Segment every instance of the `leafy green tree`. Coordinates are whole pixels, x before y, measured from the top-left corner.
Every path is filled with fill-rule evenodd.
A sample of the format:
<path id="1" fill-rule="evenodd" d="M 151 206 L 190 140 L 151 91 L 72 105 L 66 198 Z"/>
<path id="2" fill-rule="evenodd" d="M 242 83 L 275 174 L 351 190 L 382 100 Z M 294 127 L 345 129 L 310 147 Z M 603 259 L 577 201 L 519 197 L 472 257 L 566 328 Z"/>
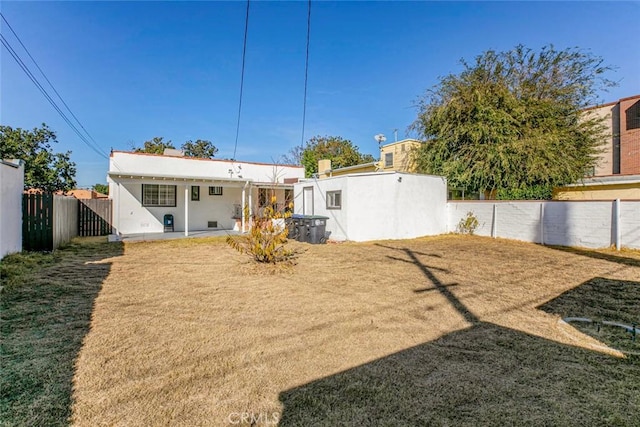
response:
<path id="1" fill-rule="evenodd" d="M 602 120 L 583 112 L 584 108 L 597 102 L 596 95 L 598 91 L 615 84 L 603 76 L 612 69 L 604 64 L 601 58 L 576 48 L 557 50 L 552 46 L 546 46 L 537 52 L 520 45 L 507 52 L 488 51 L 478 56 L 472 65 L 462 60 L 463 71 L 457 75 L 451 74 L 443 78 L 418 101 L 419 114 L 412 127 L 427 143 L 414 151 L 419 172 L 446 176 L 452 186 L 464 188 L 468 191 L 488 191 L 502 198 L 550 198 L 552 187 L 578 181 L 596 163 L 604 130 Z"/>
<path id="2" fill-rule="evenodd" d="M 108 195 L 109 193 L 109 187 L 107 184 L 97 183 L 91 188 L 95 191 L 102 194 Z"/>
<path id="3" fill-rule="evenodd" d="M 194 142 L 190 141 L 185 142 L 181 147 L 184 152 L 185 156 L 191 157 L 202 158 L 213 158 L 218 151 L 218 150 L 210 141 L 206 140 L 201 140 L 199 139 Z"/>
<path id="4" fill-rule="evenodd" d="M 155 137 L 150 140 L 144 142 L 143 147 L 134 147 L 134 151 L 137 152 L 156 154 L 163 154 L 166 148 L 175 149 L 175 147 L 170 140 L 164 141 L 163 137 Z"/>
<path id="5" fill-rule="evenodd" d="M 53 153 L 51 143 L 57 143 L 56 134 L 43 123 L 41 128 L 35 128 L 31 131 L 19 128 L 14 129 L 9 126 L 0 126 L 0 159 L 20 159 L 25 161 L 25 189 L 40 189 L 48 192 L 61 191 L 68 191 L 76 187 L 75 175 L 76 171 L 76 164 L 70 160 L 71 152 L 59 153 Z"/>
<path id="6" fill-rule="evenodd" d="M 322 159 L 330 159 L 334 168 L 346 167 L 376 161 L 372 155 L 360 153 L 358 147 L 354 145 L 351 141 L 338 136 L 315 136 L 307 142 L 301 154 L 301 163 L 305 168 L 305 175 L 309 177 L 318 172 L 318 161 Z"/>

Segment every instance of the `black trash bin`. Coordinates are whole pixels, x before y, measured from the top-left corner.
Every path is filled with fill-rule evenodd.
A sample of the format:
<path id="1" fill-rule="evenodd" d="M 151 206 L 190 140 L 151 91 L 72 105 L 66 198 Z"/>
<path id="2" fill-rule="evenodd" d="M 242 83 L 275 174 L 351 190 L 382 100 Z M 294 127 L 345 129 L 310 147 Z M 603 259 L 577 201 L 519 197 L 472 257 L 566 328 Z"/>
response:
<path id="1" fill-rule="evenodd" d="M 285 219 L 285 225 L 288 231 L 288 233 L 287 238 L 295 240 L 297 240 L 299 232 L 298 228 L 300 220 L 299 215 L 294 215 L 290 217 Z"/>
<path id="2" fill-rule="evenodd" d="M 165 214 L 164 217 L 163 221 L 164 225 L 164 230 L 165 232 L 169 231 L 173 232 L 174 230 L 174 218 L 172 214 Z"/>
<path id="3" fill-rule="evenodd" d="M 326 233 L 326 221 L 330 218 L 322 216 L 312 216 L 307 219 L 308 223 L 308 227 L 307 242 L 314 244 L 323 244 L 327 242 Z"/>
<path id="4" fill-rule="evenodd" d="M 295 219 L 297 222 L 297 234 L 296 239 L 301 242 L 316 244 L 326 243 L 326 221 L 329 217 L 314 215 L 294 215 Z"/>

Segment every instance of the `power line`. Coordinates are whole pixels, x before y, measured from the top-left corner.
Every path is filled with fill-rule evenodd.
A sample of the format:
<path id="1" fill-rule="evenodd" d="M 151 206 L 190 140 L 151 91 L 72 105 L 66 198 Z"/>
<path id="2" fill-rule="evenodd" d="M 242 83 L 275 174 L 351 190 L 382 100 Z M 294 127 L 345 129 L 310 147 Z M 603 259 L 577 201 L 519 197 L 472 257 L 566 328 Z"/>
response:
<path id="1" fill-rule="evenodd" d="M 302 125 L 301 144 L 301 148 L 304 149 L 305 126 L 306 122 L 306 115 L 307 93 L 308 79 L 309 57 L 310 35 L 311 11 L 311 0 L 308 0 L 307 32 L 306 47 L 305 75 L 304 82 L 303 112 Z"/>
<path id="2" fill-rule="evenodd" d="M 20 44 L 41 74 L 65 107 L 81 128 L 89 138 L 94 143 L 96 148 L 101 149 L 99 145 L 83 125 L 67 104 L 43 71 L 22 41 L 18 35 L 12 27 L 4 15 L 1 12 L 0 15 L 6 24 Z"/>
<path id="3" fill-rule="evenodd" d="M 11 55 L 20 67 L 48 101 L 69 126 L 87 146 L 99 155 L 108 159 L 108 156 L 92 145 L 80 132 L 64 113 L 44 88 L 22 60 L 20 57 L 3 35 L 0 32 L 0 41 Z"/>
<path id="4" fill-rule="evenodd" d="M 236 132 L 234 149 L 232 161 L 236 159 L 236 155 L 238 142 L 240 122 L 243 93 L 244 76 L 245 68 L 246 51 L 248 30 L 249 16 L 250 0 L 247 0 L 245 26 L 244 38 L 242 60 L 241 75 L 240 90 L 239 103 Z"/>
<path id="5" fill-rule="evenodd" d="M 11 45 L 7 39 L 0 32 L 0 40 L 9 53 L 31 81 L 38 89 L 60 116 L 78 136 L 82 142 L 99 155 L 105 158 L 110 158 L 100 148 L 99 146 L 87 131 L 82 124 L 64 101 L 58 92 L 39 66 L 36 61 L 22 42 L 5 17 L 1 12 L 0 15 L 20 44 L 22 46 L 45 79 L 72 116 L 89 137 L 93 140 L 93 144 L 82 134 L 66 115 L 38 80 Z"/>

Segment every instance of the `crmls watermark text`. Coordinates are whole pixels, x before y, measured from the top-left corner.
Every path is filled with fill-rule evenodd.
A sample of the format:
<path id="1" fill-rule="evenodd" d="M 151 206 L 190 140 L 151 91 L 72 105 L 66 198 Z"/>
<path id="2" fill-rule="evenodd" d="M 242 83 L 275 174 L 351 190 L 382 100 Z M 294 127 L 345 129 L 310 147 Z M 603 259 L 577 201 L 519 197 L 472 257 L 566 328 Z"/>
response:
<path id="1" fill-rule="evenodd" d="M 277 412 L 267 413 L 269 412 L 260 412 L 256 413 L 246 412 L 233 412 L 229 414 L 228 419 L 229 424 L 239 425 L 243 424 L 254 425 L 274 425 L 278 424 L 281 415 Z"/>

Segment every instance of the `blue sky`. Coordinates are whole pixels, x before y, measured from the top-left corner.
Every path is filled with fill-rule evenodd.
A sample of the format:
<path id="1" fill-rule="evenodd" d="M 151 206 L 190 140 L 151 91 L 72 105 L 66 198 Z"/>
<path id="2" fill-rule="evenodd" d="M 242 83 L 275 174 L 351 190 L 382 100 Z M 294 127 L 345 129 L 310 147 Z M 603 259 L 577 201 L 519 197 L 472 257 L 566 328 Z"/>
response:
<path id="1" fill-rule="evenodd" d="M 640 2 L 336 2 L 312 1 L 306 131 L 305 140 L 315 135 L 338 135 L 353 141 L 365 153 L 377 154 L 375 134 L 384 133 L 391 142 L 395 128 L 401 140 L 416 117 L 414 101 L 444 75 L 460 71 L 459 59 L 470 59 L 488 49 L 507 50 L 520 43 L 535 49 L 552 42 L 558 48 L 577 47 L 588 49 L 618 69 L 608 77 L 621 82 L 620 86 L 600 95 L 603 103 L 640 93 L 640 53 L 636 41 Z M 0 1 L 0 9 L 79 120 L 107 155 L 110 149 L 124 150 L 159 135 L 179 146 L 188 139 L 209 139 L 219 148 L 218 158 L 232 158 L 236 129 L 246 2 L 187 2 L 22 2 Z M 236 159 L 250 161 L 273 161 L 301 142 L 306 40 L 307 2 L 281 2 L 251 1 L 242 112 Z M 106 182 L 107 161 L 81 142 L 2 47 L 0 55 L 0 123 L 14 127 L 33 128 L 44 122 L 58 134 L 57 151 L 71 150 L 78 167 L 77 181 L 80 187 Z M 5 24 L 1 31 L 33 71 L 38 73 Z"/>

